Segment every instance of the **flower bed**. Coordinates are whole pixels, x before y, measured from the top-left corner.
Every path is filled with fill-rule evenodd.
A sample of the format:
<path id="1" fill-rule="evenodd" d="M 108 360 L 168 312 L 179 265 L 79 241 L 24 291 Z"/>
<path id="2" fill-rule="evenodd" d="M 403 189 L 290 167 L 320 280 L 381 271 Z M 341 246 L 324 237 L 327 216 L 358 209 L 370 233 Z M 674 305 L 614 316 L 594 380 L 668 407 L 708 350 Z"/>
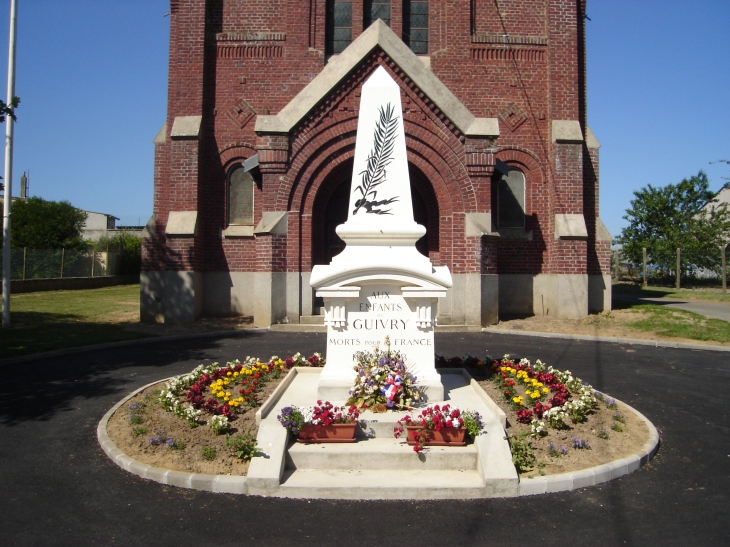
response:
<path id="1" fill-rule="evenodd" d="M 270 395 L 293 366 L 323 366 L 325 362 L 321 355 L 315 354 L 306 359 L 299 353 L 292 357 L 284 359 L 273 356 L 267 361 L 249 358 L 242 362 L 236 360 L 221 366 L 217 363 L 198 367 L 189 373 L 149 387 L 134 397 L 114 414 L 107 425 L 107 432 L 120 450 L 131 457 L 148 465 L 195 473 L 246 475 L 249 461 L 256 451 L 255 441 L 258 428 L 255 422 L 256 408 Z"/>
<path id="2" fill-rule="evenodd" d="M 636 452 L 642 447 L 648 436 L 648 431 L 644 423 L 632 412 L 622 408 L 612 399 L 566 371 L 556 369 L 537 360 L 534 364 L 526 359 L 515 360 L 506 355 L 500 360 L 487 359 L 482 363 L 480 384 L 508 416 L 507 437 L 512 451 L 513 461 L 519 473 L 529 476 L 569 472 L 609 462 Z M 491 361 L 491 368 L 483 365 Z"/>

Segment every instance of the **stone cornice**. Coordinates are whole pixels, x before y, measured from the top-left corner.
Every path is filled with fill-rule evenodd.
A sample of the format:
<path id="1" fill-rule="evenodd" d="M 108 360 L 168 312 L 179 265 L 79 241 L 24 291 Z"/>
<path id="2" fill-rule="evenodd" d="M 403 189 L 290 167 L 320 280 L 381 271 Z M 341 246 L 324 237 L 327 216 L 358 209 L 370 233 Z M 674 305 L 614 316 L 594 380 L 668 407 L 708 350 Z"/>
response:
<path id="1" fill-rule="evenodd" d="M 494 118 L 476 118 L 466 107 L 395 34 L 386 24 L 379 20 L 373 24 L 340 54 L 332 58 L 325 68 L 288 104 L 276 115 L 257 117 L 255 129 L 256 133 L 288 133 L 332 91 L 351 71 L 359 63 L 377 47 L 383 50 L 406 74 L 413 82 L 458 129 L 468 137 L 495 137 L 499 135 L 498 119 Z"/>

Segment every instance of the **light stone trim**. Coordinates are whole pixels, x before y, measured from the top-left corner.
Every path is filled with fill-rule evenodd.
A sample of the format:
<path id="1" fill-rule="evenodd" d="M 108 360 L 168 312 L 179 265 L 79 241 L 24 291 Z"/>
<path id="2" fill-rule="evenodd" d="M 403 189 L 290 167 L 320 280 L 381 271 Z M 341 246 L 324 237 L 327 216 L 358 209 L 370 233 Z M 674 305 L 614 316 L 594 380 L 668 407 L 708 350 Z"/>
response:
<path id="1" fill-rule="evenodd" d="M 584 139 L 580 124 L 577 120 L 553 120 L 552 125 L 552 142 L 557 143 L 580 143 L 584 142 Z"/>
<path id="2" fill-rule="evenodd" d="M 153 214 L 148 221 L 142 231 L 141 236 L 142 239 L 148 239 L 154 237 L 156 230 L 156 216 L 157 215 Z"/>
<path id="3" fill-rule="evenodd" d="M 153 140 L 153 144 L 164 144 L 166 141 L 166 133 L 167 125 L 168 124 L 164 123 L 158 133 Z"/>
<path id="4" fill-rule="evenodd" d="M 590 128 L 587 125 L 586 130 L 586 144 L 589 149 L 593 149 L 597 150 L 602 146 Z"/>
<path id="5" fill-rule="evenodd" d="M 555 239 L 583 239 L 588 237 L 587 229 L 584 216 L 583 214 L 555 214 Z"/>
<path id="6" fill-rule="evenodd" d="M 197 229 L 197 211 L 170 211 L 168 219 L 165 234 L 169 236 L 195 236 Z"/>
<path id="7" fill-rule="evenodd" d="M 171 138 L 174 139 L 198 138 L 202 120 L 202 116 L 177 116 L 174 121 L 171 133 Z"/>
<path id="8" fill-rule="evenodd" d="M 613 237 L 605 225 L 600 218 L 596 218 L 596 237 L 597 241 L 605 241 L 609 242 L 613 241 Z"/>
<path id="9" fill-rule="evenodd" d="M 287 211 L 276 211 L 272 212 L 263 212 L 262 218 L 258 225 L 253 229 L 253 233 L 258 234 L 270 233 L 273 234 L 287 234 L 288 230 Z"/>
<path id="10" fill-rule="evenodd" d="M 317 367 L 293 367 L 284 379 L 272 393 L 266 401 L 257 411 L 255 415 L 255 421 L 257 425 L 260 425 L 263 419 L 268 416 L 274 406 L 280 399 L 282 395 L 294 380 L 297 374 L 304 373 L 316 373 L 321 371 L 321 368 Z"/>
<path id="11" fill-rule="evenodd" d="M 491 213 L 466 213 L 465 218 L 465 235 L 468 237 L 478 237 L 484 235 L 488 235 L 492 236 L 499 235 L 493 228 Z"/>
<path id="12" fill-rule="evenodd" d="M 231 225 L 224 229 L 223 229 L 221 233 L 223 238 L 246 237 L 254 237 L 254 229 L 253 225 L 249 226 Z"/>
<path id="13" fill-rule="evenodd" d="M 256 133 L 288 133 L 333 89 L 376 47 L 380 47 L 406 74 L 462 133 L 471 137 L 497 137 L 499 133 L 498 119 L 494 118 L 476 118 L 468 109 L 431 71 L 422 60 L 409 49 L 386 24 L 378 19 L 340 54 L 332 57 L 323 70 L 288 104 L 276 115 L 257 117 L 255 128 Z"/>

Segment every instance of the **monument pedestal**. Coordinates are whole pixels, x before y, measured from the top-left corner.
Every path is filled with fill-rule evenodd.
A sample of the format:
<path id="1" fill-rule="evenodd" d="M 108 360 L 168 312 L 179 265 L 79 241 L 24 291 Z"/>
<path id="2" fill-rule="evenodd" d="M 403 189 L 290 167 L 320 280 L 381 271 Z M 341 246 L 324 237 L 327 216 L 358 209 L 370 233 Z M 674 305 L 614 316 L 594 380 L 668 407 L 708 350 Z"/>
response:
<path id="1" fill-rule="evenodd" d="M 372 352 L 375 348 L 386 349 L 386 336 L 390 344 L 390 348 L 403 354 L 407 368 L 416 378 L 416 385 L 429 401 L 442 401 L 444 396 L 443 385 L 434 365 L 434 327 L 438 298 L 445 296 L 446 288 L 433 285 L 427 286 L 420 280 L 402 275 L 395 279 L 365 279 L 361 277 L 335 286 L 319 288 L 316 295 L 324 297 L 327 332 L 327 363 L 322 372 L 318 392 L 318 398 L 332 401 L 343 401 L 347 399 L 355 379 L 354 354 L 359 351 Z"/>

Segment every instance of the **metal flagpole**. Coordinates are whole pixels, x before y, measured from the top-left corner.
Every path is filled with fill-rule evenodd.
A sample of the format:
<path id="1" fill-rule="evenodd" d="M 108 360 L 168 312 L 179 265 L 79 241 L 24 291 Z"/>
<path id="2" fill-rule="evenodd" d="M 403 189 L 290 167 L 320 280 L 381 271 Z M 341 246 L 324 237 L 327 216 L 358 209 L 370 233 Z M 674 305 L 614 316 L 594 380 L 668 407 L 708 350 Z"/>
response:
<path id="1" fill-rule="evenodd" d="M 13 116 L 7 115 L 6 120 L 6 134 L 4 178 L 5 184 L 3 214 L 3 251 L 2 294 L 2 326 L 7 328 L 10 324 L 10 310 L 11 240 L 11 216 L 12 182 L 13 137 L 14 123 Z M 11 0 L 8 63 L 7 104 L 12 105 L 15 94 L 15 68 L 16 48 L 17 0 Z"/>

